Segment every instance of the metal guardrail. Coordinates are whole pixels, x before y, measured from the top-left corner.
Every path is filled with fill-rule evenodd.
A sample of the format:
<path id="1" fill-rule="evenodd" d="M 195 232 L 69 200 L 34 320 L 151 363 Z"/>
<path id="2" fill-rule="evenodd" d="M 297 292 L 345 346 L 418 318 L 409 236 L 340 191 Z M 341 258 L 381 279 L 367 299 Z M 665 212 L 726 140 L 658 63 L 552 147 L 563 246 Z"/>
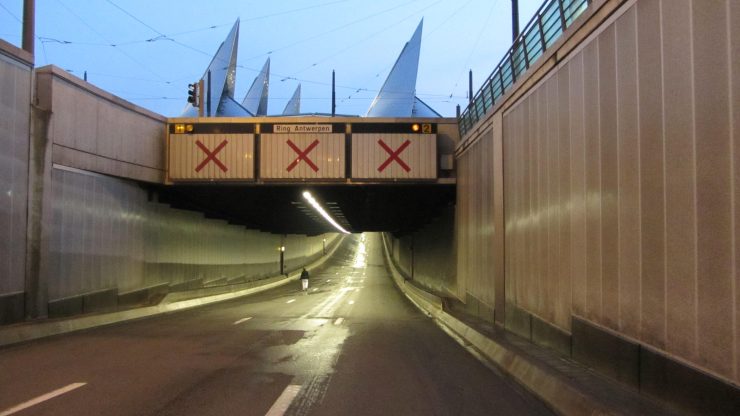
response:
<path id="1" fill-rule="evenodd" d="M 593 0 L 546 0 L 522 31 L 513 44 L 458 119 L 458 125 L 461 138 L 485 115 L 489 112 L 504 94 L 561 35 L 584 10 L 591 4 Z"/>

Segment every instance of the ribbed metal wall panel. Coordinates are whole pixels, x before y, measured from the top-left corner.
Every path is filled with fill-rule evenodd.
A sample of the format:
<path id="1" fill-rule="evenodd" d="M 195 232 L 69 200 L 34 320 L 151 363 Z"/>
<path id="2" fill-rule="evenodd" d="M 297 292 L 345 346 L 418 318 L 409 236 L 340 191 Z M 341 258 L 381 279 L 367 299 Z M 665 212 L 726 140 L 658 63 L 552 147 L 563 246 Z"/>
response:
<path id="1" fill-rule="evenodd" d="M 738 269 L 740 171 L 740 30 L 740 5 L 735 1 L 650 0 L 637 2 L 626 9 L 504 115 L 507 300 L 568 331 L 573 313 L 737 383 L 740 379 L 740 276 Z M 473 176 L 459 181 L 463 184 L 477 180 Z M 481 175 L 476 172 L 460 172 L 465 175 Z"/>
<path id="2" fill-rule="evenodd" d="M 0 53 L 0 144 L 0 199 L 0 286 L 0 295 L 24 291 L 26 235 L 29 125 L 31 68 Z"/>
<path id="3" fill-rule="evenodd" d="M 340 179 L 345 177 L 345 135 L 336 133 L 328 134 L 313 134 L 291 133 L 289 134 L 261 134 L 260 139 L 260 177 L 266 179 Z M 299 152 L 305 153 L 310 163 L 305 158 L 296 162 L 299 156 Z"/>
<path id="4" fill-rule="evenodd" d="M 50 267 L 48 279 L 49 299 L 54 300 L 103 289 L 116 288 L 121 292 L 163 283 L 179 283 L 196 279 L 205 281 L 243 276 L 249 277 L 277 275 L 279 271 L 280 245 L 286 246 L 285 256 L 286 265 L 295 268 L 322 252 L 324 237 L 329 245 L 338 234 L 309 237 L 297 235 L 282 236 L 250 230 L 218 220 L 206 219 L 200 213 L 174 209 L 165 205 L 147 201 L 147 192 L 134 182 L 66 169 L 55 168 L 52 172 L 53 200 L 53 223 L 50 242 Z"/>
<path id="5" fill-rule="evenodd" d="M 237 180 L 250 180 L 254 178 L 254 134 L 171 134 L 168 148 L 169 156 L 168 170 L 170 179 L 174 181 L 181 180 L 207 180 L 214 179 Z"/>
<path id="6" fill-rule="evenodd" d="M 358 133 L 352 135 L 352 178 L 357 179 L 437 179 L 437 139 L 436 134 L 398 134 L 376 133 Z"/>

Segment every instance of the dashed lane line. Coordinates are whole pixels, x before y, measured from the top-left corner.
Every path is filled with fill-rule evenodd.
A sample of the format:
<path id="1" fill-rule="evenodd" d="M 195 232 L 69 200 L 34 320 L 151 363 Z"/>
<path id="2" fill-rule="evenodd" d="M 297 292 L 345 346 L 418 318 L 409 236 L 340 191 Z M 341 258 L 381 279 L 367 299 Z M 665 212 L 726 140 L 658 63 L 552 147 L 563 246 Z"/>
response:
<path id="1" fill-rule="evenodd" d="M 251 317 L 247 317 L 238 320 L 233 323 L 233 325 L 237 325 L 241 323 L 245 322 L 253 318 Z"/>
<path id="2" fill-rule="evenodd" d="M 266 414 L 266 416 L 283 416 L 290 406 L 293 401 L 300 391 L 302 386 L 298 385 L 288 385 L 269 410 Z"/>
<path id="3" fill-rule="evenodd" d="M 83 382 L 79 382 L 77 383 L 73 383 L 61 388 L 37 397 L 13 407 L 0 412 L 0 416 L 8 416 L 16 413 L 41 403 L 74 390 L 87 384 Z"/>

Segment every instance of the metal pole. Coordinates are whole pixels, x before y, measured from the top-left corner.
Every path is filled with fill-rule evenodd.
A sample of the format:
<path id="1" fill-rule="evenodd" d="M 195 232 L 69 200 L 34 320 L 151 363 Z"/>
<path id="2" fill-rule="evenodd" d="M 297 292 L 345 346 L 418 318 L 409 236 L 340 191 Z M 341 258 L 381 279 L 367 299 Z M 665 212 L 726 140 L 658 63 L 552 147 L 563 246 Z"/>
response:
<path id="1" fill-rule="evenodd" d="M 469 103 L 472 103 L 473 99 L 473 77 L 472 70 L 473 69 L 469 70 Z"/>
<path id="2" fill-rule="evenodd" d="M 331 110 L 332 117 L 334 117 L 336 113 L 336 105 L 335 84 L 335 72 L 333 69 L 332 74 L 332 112 Z"/>
<path id="3" fill-rule="evenodd" d="M 512 42 L 516 40 L 519 35 L 519 19 L 518 0 L 511 0 L 512 4 Z"/>
<path id="4" fill-rule="evenodd" d="M 23 28 L 22 41 L 22 49 L 33 55 L 34 53 L 35 27 L 35 0 L 24 0 Z"/>
<path id="5" fill-rule="evenodd" d="M 212 71 L 208 70 L 207 77 L 207 116 L 210 117 L 211 115 L 211 72 Z"/>
<path id="6" fill-rule="evenodd" d="M 456 107 L 456 118 L 458 119 L 460 118 L 461 110 L 459 103 Z"/>

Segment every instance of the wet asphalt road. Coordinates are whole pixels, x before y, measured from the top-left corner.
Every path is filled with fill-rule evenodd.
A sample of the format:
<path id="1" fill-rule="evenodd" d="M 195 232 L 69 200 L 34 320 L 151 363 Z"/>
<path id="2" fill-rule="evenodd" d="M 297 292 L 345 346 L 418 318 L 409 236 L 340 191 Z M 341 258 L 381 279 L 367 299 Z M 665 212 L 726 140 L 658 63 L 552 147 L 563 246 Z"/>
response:
<path id="1" fill-rule="evenodd" d="M 468 415 L 535 415 L 551 413 L 541 404 L 489 370 L 412 305 L 398 292 L 383 264 L 380 237 L 368 233 L 365 241 L 359 236 L 351 237 L 322 271 L 313 273 L 309 293 L 302 293 L 297 282 L 258 295 L 165 316 L 63 336 L 0 350 L 0 416 L 6 416 L 5 411 L 40 396 L 47 399 L 12 414 L 23 415 Z M 52 398 L 43 396 L 65 387 L 69 389 Z"/>

